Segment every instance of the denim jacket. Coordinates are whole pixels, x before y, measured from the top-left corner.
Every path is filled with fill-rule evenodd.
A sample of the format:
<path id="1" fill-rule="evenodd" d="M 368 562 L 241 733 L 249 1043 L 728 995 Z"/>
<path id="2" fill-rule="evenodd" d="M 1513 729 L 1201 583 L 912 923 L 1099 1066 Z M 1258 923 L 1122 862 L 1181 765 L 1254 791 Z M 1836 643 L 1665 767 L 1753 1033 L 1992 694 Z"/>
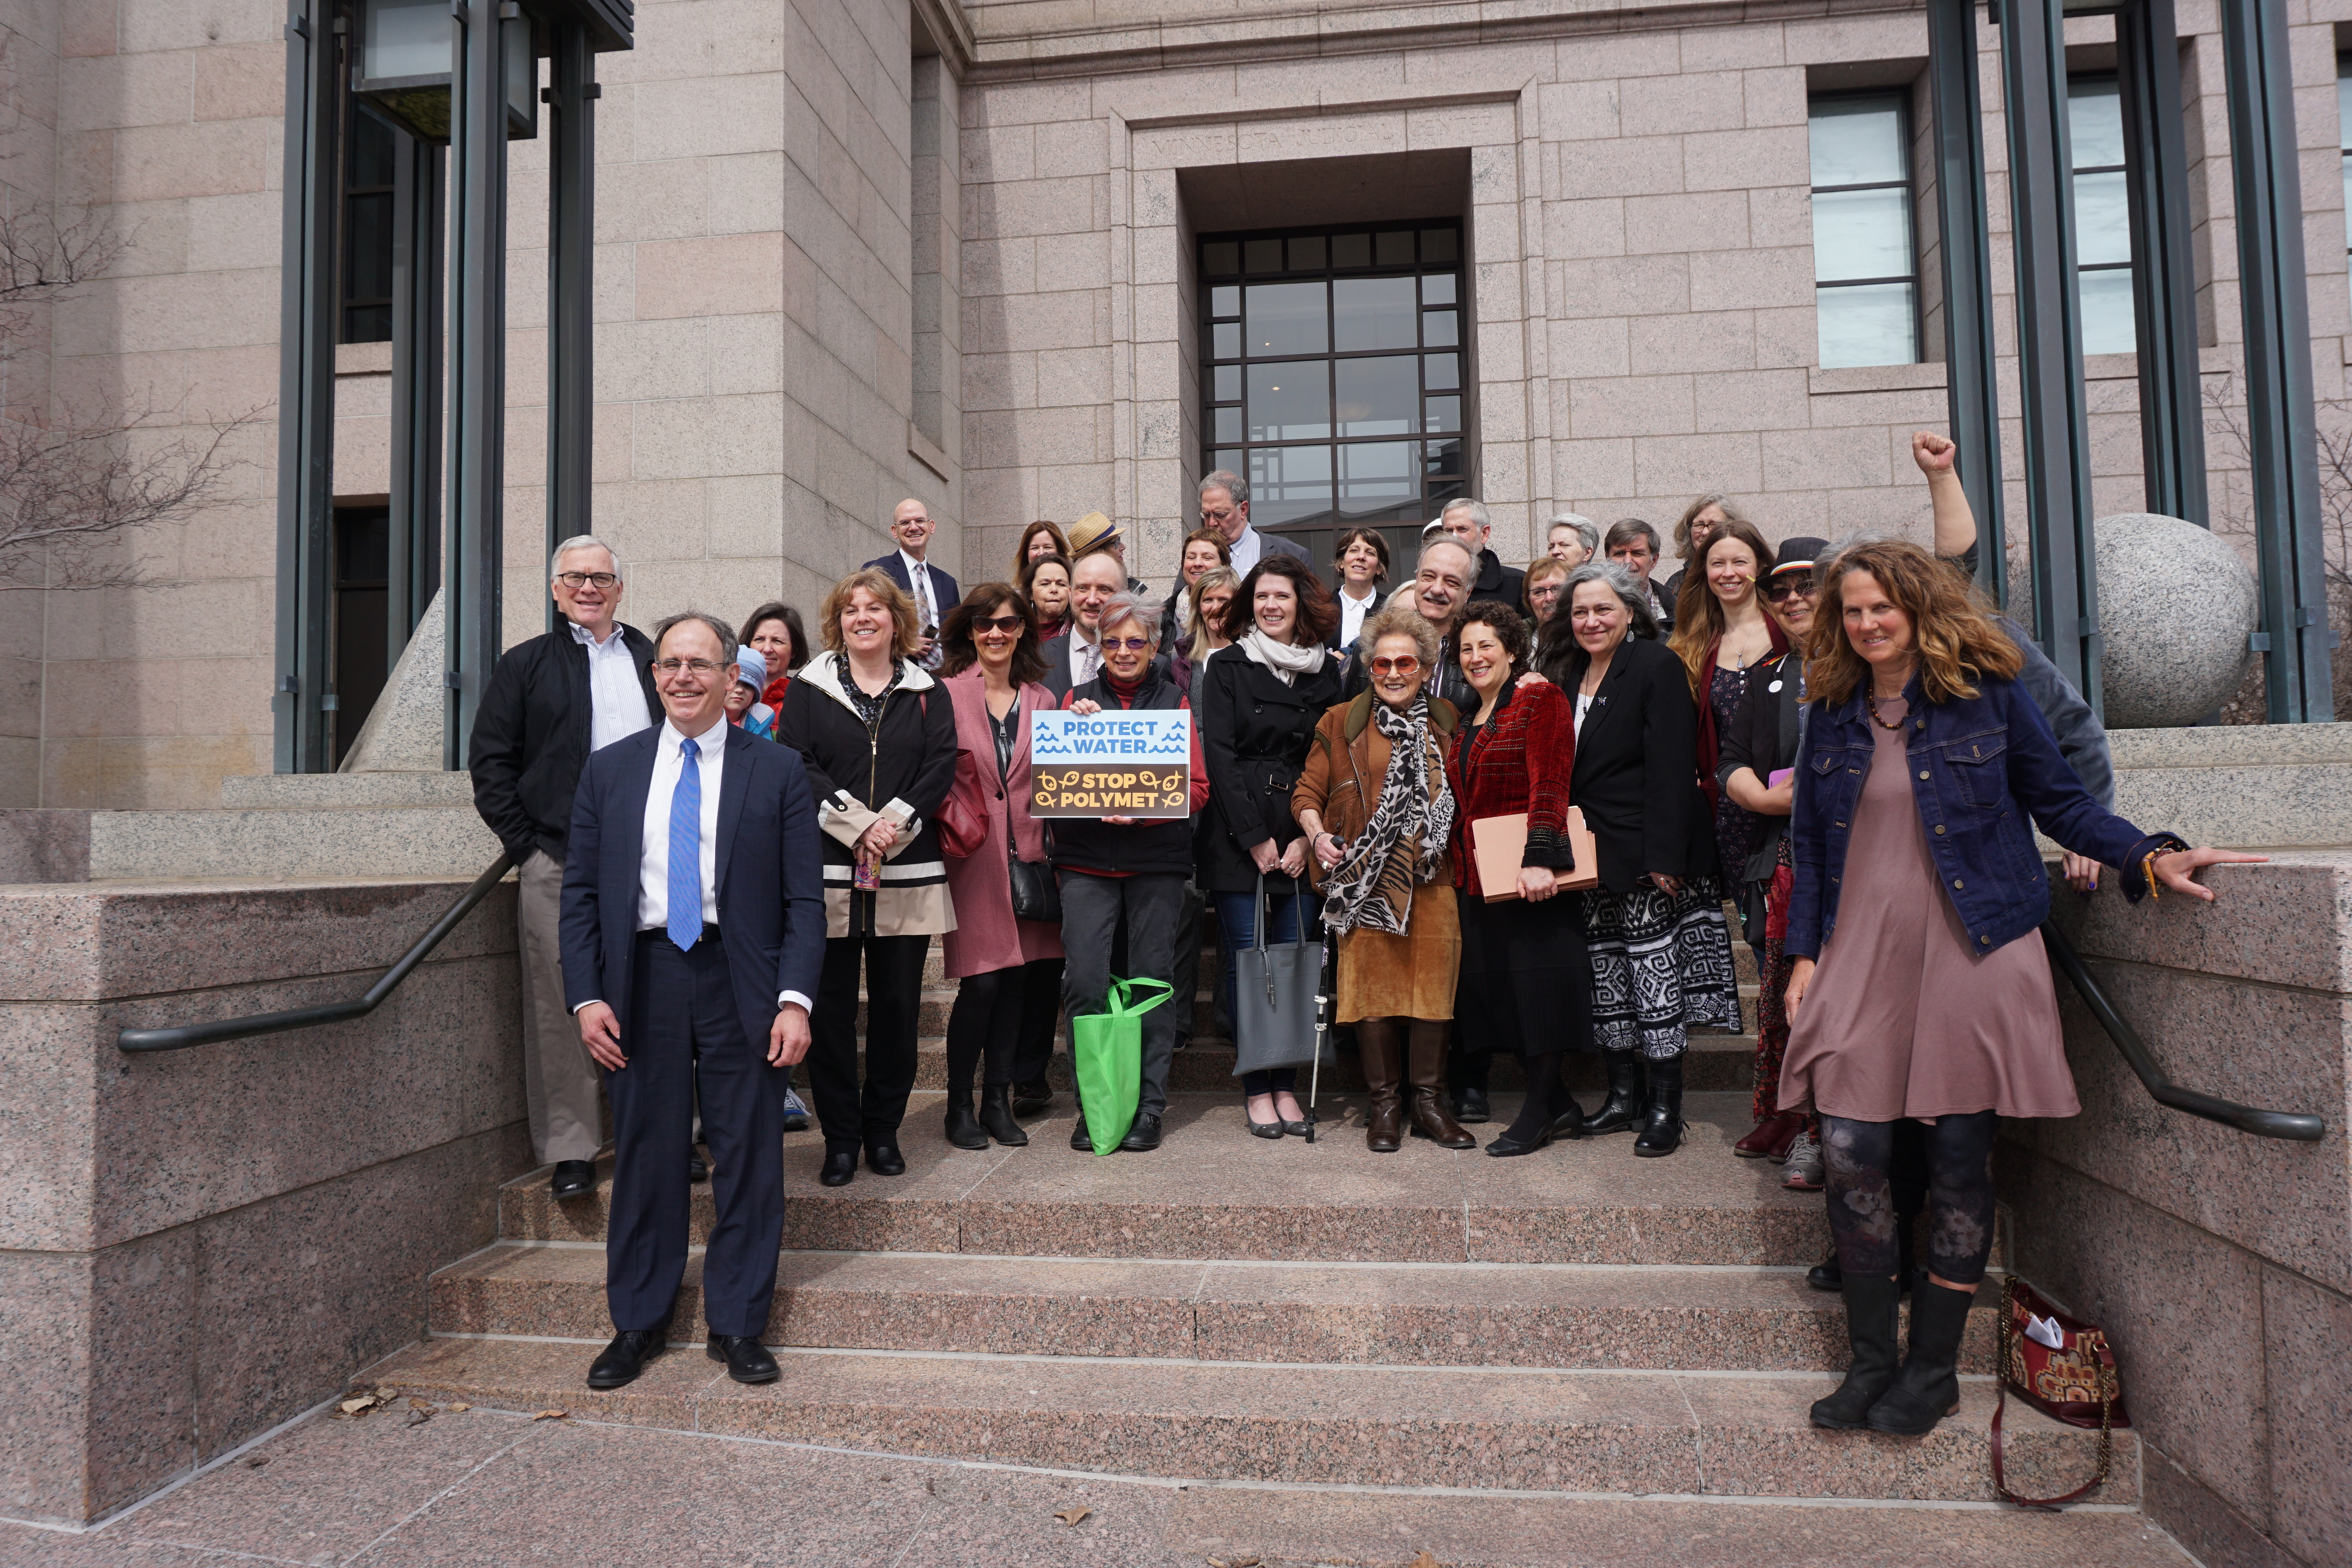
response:
<path id="1" fill-rule="evenodd" d="M 2099 805 L 2062 755 L 2048 723 L 2024 686 L 2016 680 L 1979 678 L 1978 697 L 1927 705 L 1916 673 L 1905 692 L 1906 772 L 1936 872 L 1979 958 L 2038 928 L 2049 911 L 2049 881 L 2032 834 L 2035 822 L 2059 845 L 2119 868 L 2125 895 L 2135 902 L 2145 890 L 2141 862 L 2150 850 L 2188 847 L 2176 835 L 2148 835 Z M 1790 957 L 1818 957 L 1833 930 L 1853 814 L 1874 758 L 1874 737 L 1861 689 L 1835 709 L 1813 702 L 1799 753 L 1792 825 L 1795 837 L 1793 893 L 1784 952 Z"/>

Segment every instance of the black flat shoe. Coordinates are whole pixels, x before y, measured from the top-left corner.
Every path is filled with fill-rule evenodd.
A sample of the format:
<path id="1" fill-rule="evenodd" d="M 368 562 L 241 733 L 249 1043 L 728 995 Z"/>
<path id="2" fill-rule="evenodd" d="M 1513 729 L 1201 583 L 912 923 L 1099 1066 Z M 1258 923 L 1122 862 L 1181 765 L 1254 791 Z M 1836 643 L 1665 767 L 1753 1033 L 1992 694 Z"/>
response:
<path id="1" fill-rule="evenodd" d="M 1052 1091 L 1049 1084 L 1043 1079 L 1032 1082 L 1015 1085 L 1013 1091 L 1012 1108 L 1015 1115 L 1024 1116 L 1037 1114 L 1050 1109 L 1052 1102 Z"/>
<path id="2" fill-rule="evenodd" d="M 610 1390 L 624 1386 L 638 1378 L 646 1363 L 659 1355 L 666 1347 L 667 1324 L 659 1329 L 645 1331 L 625 1331 L 616 1333 L 592 1365 L 585 1381 L 591 1390 Z"/>
<path id="3" fill-rule="evenodd" d="M 1091 1152 L 1093 1146 L 1084 1115 L 1081 1113 L 1075 1121 L 1070 1139 L 1070 1149 L 1077 1152 Z"/>
<path id="4" fill-rule="evenodd" d="M 1548 1127 L 1532 1142 L 1524 1142 L 1512 1138 L 1507 1132 L 1493 1137 L 1485 1147 L 1485 1152 L 1496 1157 L 1511 1157 L 1530 1153 L 1546 1146 L 1554 1140 L 1555 1133 Z"/>
<path id="5" fill-rule="evenodd" d="M 897 1176 L 904 1173 L 907 1167 L 902 1153 L 895 1142 L 885 1142 L 869 1144 L 866 1151 L 866 1168 L 877 1174 L 887 1176 Z"/>
<path id="6" fill-rule="evenodd" d="M 1456 1092 L 1455 1121 L 1465 1124 L 1477 1124 L 1490 1122 L 1491 1110 L 1486 1093 L 1483 1089 L 1465 1086 Z"/>
<path id="7" fill-rule="evenodd" d="M 551 1185 L 552 1195 L 559 1200 L 585 1196 L 593 1191 L 594 1184 L 593 1163 L 590 1161 L 571 1160 L 556 1162 Z"/>
<path id="8" fill-rule="evenodd" d="M 698 1184 L 707 1182 L 709 1176 L 709 1168 L 704 1151 L 698 1145 L 690 1150 L 688 1169 L 689 1184 Z"/>
<path id="9" fill-rule="evenodd" d="M 1825 1260 L 1809 1268 L 1806 1277 L 1807 1285 L 1815 1289 L 1829 1292 L 1839 1292 L 1843 1287 L 1843 1270 L 1836 1253 L 1833 1247 Z"/>
<path id="10" fill-rule="evenodd" d="M 1118 1148 L 1122 1152 L 1150 1152 L 1160 1147 L 1161 1137 L 1160 1117 L 1149 1113 L 1139 1113 Z"/>
<path id="11" fill-rule="evenodd" d="M 731 1379 L 740 1384 L 756 1384 L 777 1381 L 782 1371 L 773 1357 L 754 1336 L 723 1336 L 713 1332 L 709 1337 L 705 1352 L 710 1360 L 723 1362 Z"/>
<path id="12" fill-rule="evenodd" d="M 856 1178 L 859 1152 L 855 1147 L 842 1148 L 828 1148 L 820 1174 L 821 1184 L 831 1188 L 847 1184 Z"/>

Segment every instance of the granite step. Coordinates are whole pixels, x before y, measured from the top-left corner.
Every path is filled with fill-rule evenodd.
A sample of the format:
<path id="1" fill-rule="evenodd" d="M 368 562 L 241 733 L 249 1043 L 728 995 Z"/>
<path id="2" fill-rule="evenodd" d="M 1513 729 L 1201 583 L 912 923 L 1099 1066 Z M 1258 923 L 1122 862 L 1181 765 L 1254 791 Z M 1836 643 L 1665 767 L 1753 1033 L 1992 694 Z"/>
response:
<path id="1" fill-rule="evenodd" d="M 1738 1372 L 1841 1370 L 1848 1358 L 1841 1300 L 1809 1288 L 1798 1268 L 1266 1264 L 786 1251 L 764 1342 L 800 1348 L 1193 1359 L 1203 1361 Z M 431 1282 L 430 1327 L 434 1334 L 591 1338 L 609 1332 L 603 1247 L 502 1242 L 437 1272 Z M 1962 1370 L 1989 1373 L 1995 1368 L 1993 1292 L 1986 1292 L 1973 1321 Z M 689 1258 L 677 1321 L 700 1321 L 701 1254 Z"/>
<path id="2" fill-rule="evenodd" d="M 576 1417 L 855 1449 L 1129 1475 L 1281 1483 L 1453 1488 L 1482 1491 L 1990 1502 L 1987 1432 L 1996 1393 L 1991 1379 L 1966 1379 L 1959 1411 L 1927 1438 L 1902 1440 L 1812 1428 L 1805 1411 L 1835 1380 L 1818 1373 L 1592 1373 L 1314 1365 L 1238 1365 L 1173 1360 L 782 1350 L 784 1377 L 762 1388 L 738 1386 L 691 1345 L 656 1359 L 628 1388 L 599 1395 L 582 1384 L 594 1340 L 432 1339 L 370 1369 L 373 1383 L 488 1409 L 562 1410 Z M 2004 1432 L 2011 1484 L 2050 1495 L 2091 1475 L 2098 1434 L 2063 1426 L 2012 1402 Z M 2109 1505 L 2137 1502 L 2140 1468 L 2134 1433 L 2116 1432 L 2115 1471 L 2100 1500 Z"/>
<path id="3" fill-rule="evenodd" d="M 1686 1089 L 1746 1093 L 1753 1083 L 1755 1044 L 1754 1035 L 1693 1031 L 1685 1057 Z M 1169 1085 L 1171 1092 L 1239 1094 L 1239 1084 L 1234 1074 L 1236 1052 L 1231 1041 L 1216 1036 L 1198 1036 L 1171 1060 Z M 916 1087 L 943 1092 L 949 1080 L 943 1037 L 919 1039 Z M 1322 1080 L 1327 1091 L 1360 1093 L 1366 1089 L 1358 1056 L 1342 1042 L 1335 1052 L 1335 1065 L 1327 1065 Z M 1517 1092 L 1525 1087 L 1520 1058 L 1499 1051 L 1492 1062 L 1490 1086 L 1496 1092 Z M 1569 1081 L 1575 1089 L 1599 1092 L 1605 1085 L 1604 1069 L 1599 1057 L 1587 1055 L 1572 1060 Z M 1073 1072 L 1067 1052 L 1058 1051 L 1049 1066 L 1048 1079 L 1058 1093 L 1073 1088 Z M 803 1099 L 810 1097 L 803 1074 L 801 1079 Z M 1587 1094 L 1584 1108 L 1592 1109 L 1592 1095 Z"/>
<path id="4" fill-rule="evenodd" d="M 900 1143 L 909 1168 L 895 1179 L 862 1172 L 849 1186 L 818 1185 L 824 1143 L 814 1131 L 784 1138 L 785 1246 L 803 1249 L 1171 1259 L 1811 1266 L 1825 1254 L 1828 1229 L 1821 1196 L 1781 1189 L 1780 1166 L 1732 1157 L 1728 1145 L 1750 1128 L 1746 1094 L 1692 1093 L 1685 1104 L 1690 1130 L 1682 1151 L 1668 1159 L 1636 1159 L 1630 1135 L 1556 1143 L 1528 1156 L 1502 1160 L 1412 1140 L 1396 1154 L 1373 1154 L 1363 1145 L 1361 1096 L 1326 1096 L 1318 1141 L 1253 1138 L 1237 1095 L 1171 1094 L 1161 1150 L 1101 1158 L 1066 1147 L 1073 1119 L 1067 1098 L 1024 1125 L 1033 1142 L 1022 1149 L 954 1150 L 940 1135 L 942 1097 L 919 1093 L 910 1105 Z M 513 1180 L 500 1193 L 501 1237 L 511 1240 L 603 1241 L 610 1176 L 609 1158 L 591 1195 L 557 1204 L 544 1171 Z M 709 1187 L 693 1189 L 692 1236 L 700 1243 L 711 1221 Z M 1486 1142 L 1517 1112 L 1517 1096 L 1496 1096 L 1496 1122 L 1473 1130 Z"/>

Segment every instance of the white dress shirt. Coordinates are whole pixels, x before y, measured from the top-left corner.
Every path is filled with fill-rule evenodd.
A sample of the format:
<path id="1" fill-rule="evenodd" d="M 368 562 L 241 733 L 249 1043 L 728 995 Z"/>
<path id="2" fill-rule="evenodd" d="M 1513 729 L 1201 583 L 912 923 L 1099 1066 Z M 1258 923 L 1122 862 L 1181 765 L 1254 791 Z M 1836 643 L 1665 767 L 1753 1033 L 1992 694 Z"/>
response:
<path id="1" fill-rule="evenodd" d="M 1230 544 L 1230 565 L 1237 576 L 1244 576 L 1258 562 L 1263 552 L 1263 542 L 1254 527 L 1245 527 L 1239 538 Z"/>
<path id="2" fill-rule="evenodd" d="M 908 574 L 911 595 L 917 605 L 920 626 L 926 627 L 936 627 L 941 624 L 940 610 L 935 602 L 929 573 L 925 563 L 911 556 L 902 548 L 897 553 Z"/>
<path id="3" fill-rule="evenodd" d="M 650 726 L 640 679 L 625 638 L 616 624 L 601 645 L 581 624 L 570 623 L 572 635 L 587 650 L 592 706 L 591 751 L 598 750 Z"/>
<path id="4" fill-rule="evenodd" d="M 1379 605 L 1381 594 L 1375 584 L 1361 601 L 1349 595 L 1343 586 L 1337 595 L 1340 615 L 1339 637 L 1339 646 L 1342 651 L 1352 651 L 1360 634 L 1363 622 Z"/>
<path id="5" fill-rule="evenodd" d="M 671 806 L 684 768 L 683 734 L 668 720 L 662 724 L 644 816 L 636 924 L 640 931 L 667 929 Z M 716 841 L 724 755 L 730 729 L 723 712 L 706 732 L 696 737 L 700 792 L 699 868 L 703 923 L 719 924 L 716 891 Z M 778 1007 L 794 1002 L 806 1010 L 814 1008 L 809 996 L 789 989 L 779 994 Z"/>

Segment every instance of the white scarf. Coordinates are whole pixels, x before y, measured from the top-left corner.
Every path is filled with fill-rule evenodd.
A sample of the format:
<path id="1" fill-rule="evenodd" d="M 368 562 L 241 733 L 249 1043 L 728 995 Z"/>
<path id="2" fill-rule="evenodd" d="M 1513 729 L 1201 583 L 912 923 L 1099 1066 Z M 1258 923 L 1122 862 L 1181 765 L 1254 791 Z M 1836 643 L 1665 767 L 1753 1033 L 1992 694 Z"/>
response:
<path id="1" fill-rule="evenodd" d="M 1275 642 L 1254 626 L 1238 642 L 1247 658 L 1270 670 L 1286 685 L 1293 685 L 1299 674 L 1311 674 L 1321 670 L 1327 650 L 1320 643 L 1300 645 Z"/>

